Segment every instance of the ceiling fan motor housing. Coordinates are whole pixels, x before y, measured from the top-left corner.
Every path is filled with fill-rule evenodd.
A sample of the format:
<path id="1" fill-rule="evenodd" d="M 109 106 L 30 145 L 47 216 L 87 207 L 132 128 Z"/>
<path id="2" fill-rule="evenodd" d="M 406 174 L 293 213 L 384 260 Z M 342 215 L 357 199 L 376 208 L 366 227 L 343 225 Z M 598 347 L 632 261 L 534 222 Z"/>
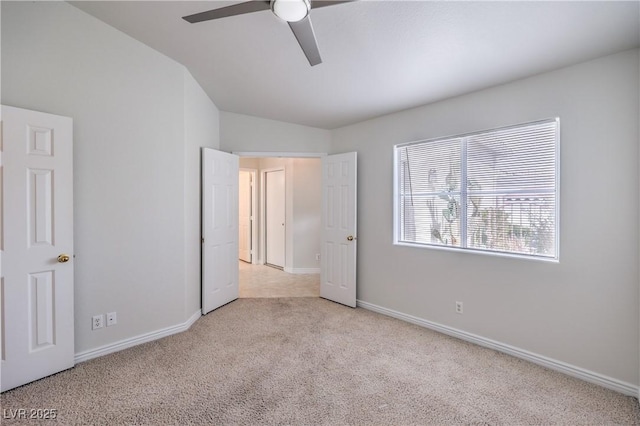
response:
<path id="1" fill-rule="evenodd" d="M 297 22 L 302 20 L 308 16 L 311 6 L 309 0 L 271 0 L 270 6 L 273 13 L 282 20 L 289 22 Z"/>

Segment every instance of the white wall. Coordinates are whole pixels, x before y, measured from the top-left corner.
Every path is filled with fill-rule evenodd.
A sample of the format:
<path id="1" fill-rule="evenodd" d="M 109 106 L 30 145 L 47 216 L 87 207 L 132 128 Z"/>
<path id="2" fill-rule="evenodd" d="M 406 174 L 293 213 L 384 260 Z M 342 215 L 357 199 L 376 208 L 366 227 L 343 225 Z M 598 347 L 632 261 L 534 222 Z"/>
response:
<path id="1" fill-rule="evenodd" d="M 639 240 L 638 235 L 639 53 L 633 50 L 485 90 L 338 129 L 333 132 L 333 152 L 358 151 L 358 299 L 508 344 L 631 384 L 638 384 L 639 331 L 638 272 Z M 557 116 L 561 119 L 560 263 L 552 263 L 477 254 L 396 246 L 392 245 L 393 177 L 392 148 L 394 144 L 497 127 Z M 454 314 L 455 300 L 464 302 L 464 315 Z"/>
<path id="2" fill-rule="evenodd" d="M 321 160 L 317 158 L 293 158 L 293 165 L 293 213 L 294 217 L 293 230 L 293 242 L 295 249 L 293 253 L 293 270 L 301 271 L 319 269 L 320 263 L 315 256 L 320 253 L 321 225 L 322 175 Z"/>
<path id="3" fill-rule="evenodd" d="M 322 153 L 327 153 L 331 147 L 331 132 L 327 130 L 239 114 L 220 111 L 220 148 L 225 151 L 234 152 L 290 152 L 301 153 L 305 152 Z"/>
<path id="4" fill-rule="evenodd" d="M 196 269 L 195 226 L 199 221 L 193 211 L 196 207 L 196 153 L 198 144 L 217 146 L 217 111 L 181 65 L 64 2 L 2 2 L 2 104 L 69 116 L 74 119 L 75 303 L 76 353 L 185 322 L 199 305 L 199 292 L 195 286 Z M 90 316 L 117 310 L 119 325 L 94 331 L 90 329 Z"/>
<path id="5" fill-rule="evenodd" d="M 260 159 L 258 158 L 246 157 L 240 157 L 239 160 L 239 164 L 240 168 L 252 169 L 257 170 L 260 168 Z"/>

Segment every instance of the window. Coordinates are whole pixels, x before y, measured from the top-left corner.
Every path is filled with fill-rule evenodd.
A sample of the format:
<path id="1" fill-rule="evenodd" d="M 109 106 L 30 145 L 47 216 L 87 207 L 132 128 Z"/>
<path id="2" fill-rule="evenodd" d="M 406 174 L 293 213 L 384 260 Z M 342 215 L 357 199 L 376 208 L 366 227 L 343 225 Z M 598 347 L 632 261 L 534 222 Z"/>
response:
<path id="1" fill-rule="evenodd" d="M 395 243 L 425 246 L 442 246 L 468 250 L 515 254 L 543 258 L 558 259 L 558 181 L 559 119 L 553 119 L 459 136 L 395 145 Z"/>

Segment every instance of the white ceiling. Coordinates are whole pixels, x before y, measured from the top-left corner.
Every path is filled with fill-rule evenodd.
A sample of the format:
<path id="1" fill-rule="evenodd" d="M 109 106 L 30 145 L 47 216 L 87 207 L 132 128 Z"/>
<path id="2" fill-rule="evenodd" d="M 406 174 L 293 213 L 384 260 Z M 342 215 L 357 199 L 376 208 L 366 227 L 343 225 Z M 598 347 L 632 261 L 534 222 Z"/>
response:
<path id="1" fill-rule="evenodd" d="M 181 20 L 183 16 L 236 3 L 227 1 L 97 1 L 71 2 L 77 7 L 185 65 L 221 110 L 329 129 L 488 87 L 640 45 L 640 9 L 638 1 L 566 2 L 449 2 L 427 1 L 363 1 L 311 10 L 311 16 L 323 63 L 314 67 L 310 66 L 286 23 L 265 11 L 194 24 Z"/>

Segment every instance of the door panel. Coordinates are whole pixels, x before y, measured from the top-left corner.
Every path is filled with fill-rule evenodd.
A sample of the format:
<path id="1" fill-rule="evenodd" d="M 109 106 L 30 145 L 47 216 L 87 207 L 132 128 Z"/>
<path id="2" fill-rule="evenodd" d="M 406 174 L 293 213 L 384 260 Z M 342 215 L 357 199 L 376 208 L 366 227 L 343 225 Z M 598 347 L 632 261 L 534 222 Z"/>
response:
<path id="1" fill-rule="evenodd" d="M 239 297 L 238 275 L 238 210 L 239 160 L 238 156 L 206 148 L 202 148 L 202 186 L 203 190 L 202 211 L 203 222 L 202 227 L 203 236 L 202 263 L 202 312 L 205 314 Z"/>
<path id="2" fill-rule="evenodd" d="M 2 137 L 0 145 L 3 168 L 3 215 L 0 225 L 2 233 L 2 276 L 0 293 L 2 360 L 1 390 L 4 391 L 72 367 L 74 363 L 73 265 L 73 188 L 72 165 L 72 122 L 70 118 L 2 106 Z M 68 260 L 57 260 L 61 254 L 68 254 Z"/>
<path id="3" fill-rule="evenodd" d="M 321 278 L 321 297 L 352 307 L 356 307 L 356 227 L 357 211 L 356 206 L 357 184 L 357 154 L 354 152 L 323 157 L 322 162 L 322 180 L 323 190 Z"/>
<path id="4" fill-rule="evenodd" d="M 265 216 L 266 230 L 265 234 L 266 242 L 266 263 L 275 266 L 282 268 L 285 266 L 285 216 L 286 212 L 285 205 L 285 174 L 284 170 L 278 170 L 265 173 Z"/>

